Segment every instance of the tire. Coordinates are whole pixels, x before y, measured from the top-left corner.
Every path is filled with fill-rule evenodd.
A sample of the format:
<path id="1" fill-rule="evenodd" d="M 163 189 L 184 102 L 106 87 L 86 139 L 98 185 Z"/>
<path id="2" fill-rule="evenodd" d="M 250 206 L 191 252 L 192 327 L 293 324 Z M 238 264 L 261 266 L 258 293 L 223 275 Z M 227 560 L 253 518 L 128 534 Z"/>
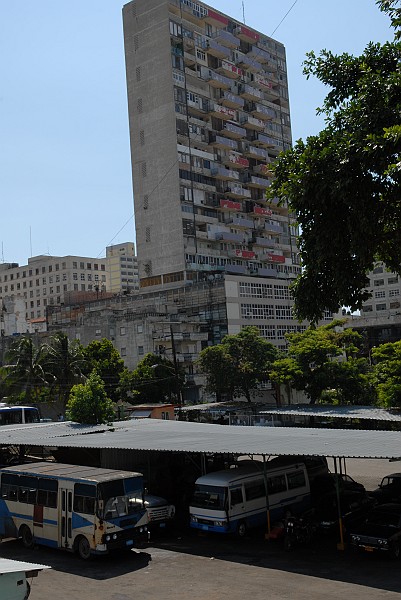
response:
<path id="1" fill-rule="evenodd" d="M 246 536 L 247 531 L 247 527 L 245 521 L 240 521 L 237 528 L 237 533 L 238 537 L 243 538 Z"/>
<path id="2" fill-rule="evenodd" d="M 400 546 L 398 542 L 394 542 L 391 547 L 390 550 L 390 554 L 391 558 L 396 560 L 400 558 L 401 554 L 401 551 Z"/>
<path id="3" fill-rule="evenodd" d="M 90 545 L 86 537 L 82 536 L 80 536 L 76 541 L 76 550 L 79 556 L 82 560 L 89 560 L 91 557 L 91 552 Z"/>
<path id="4" fill-rule="evenodd" d="M 27 549 L 32 549 L 34 546 L 34 540 L 33 535 L 28 525 L 22 525 L 20 529 L 20 535 L 23 547 Z"/>

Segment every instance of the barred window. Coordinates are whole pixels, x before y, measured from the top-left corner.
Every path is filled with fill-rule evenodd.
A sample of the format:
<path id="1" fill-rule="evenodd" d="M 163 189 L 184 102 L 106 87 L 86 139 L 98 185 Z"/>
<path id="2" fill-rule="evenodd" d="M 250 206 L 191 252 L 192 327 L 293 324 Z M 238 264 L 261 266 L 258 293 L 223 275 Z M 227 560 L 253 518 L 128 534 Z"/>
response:
<path id="1" fill-rule="evenodd" d="M 241 314 L 242 318 L 253 319 L 263 319 L 270 318 L 274 316 L 274 305 L 246 304 L 241 304 Z"/>

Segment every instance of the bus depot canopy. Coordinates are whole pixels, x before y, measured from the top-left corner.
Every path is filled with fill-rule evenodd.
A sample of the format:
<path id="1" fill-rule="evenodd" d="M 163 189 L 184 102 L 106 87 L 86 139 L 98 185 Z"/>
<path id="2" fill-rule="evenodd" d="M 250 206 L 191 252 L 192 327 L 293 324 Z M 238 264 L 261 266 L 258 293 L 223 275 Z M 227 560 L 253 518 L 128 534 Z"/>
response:
<path id="1" fill-rule="evenodd" d="M 280 415 L 329 418 L 346 419 L 362 419 L 380 421 L 401 422 L 401 413 L 396 411 L 392 412 L 388 410 L 367 406 L 348 406 L 326 405 L 301 405 L 274 407 L 267 409 L 261 410 L 259 414 L 270 415 Z"/>
<path id="2" fill-rule="evenodd" d="M 233 426 L 152 419 L 133 420 L 116 422 L 110 425 L 85 426 L 67 422 L 30 425 L 23 425 L 18 427 L 6 426 L 0 428 L 0 446 L 33 446 L 160 451 L 172 452 L 275 456 L 280 455 L 308 455 L 347 458 L 379 458 L 396 460 L 401 459 L 401 432 L 396 431 L 354 430 L 281 427 L 265 427 Z"/>

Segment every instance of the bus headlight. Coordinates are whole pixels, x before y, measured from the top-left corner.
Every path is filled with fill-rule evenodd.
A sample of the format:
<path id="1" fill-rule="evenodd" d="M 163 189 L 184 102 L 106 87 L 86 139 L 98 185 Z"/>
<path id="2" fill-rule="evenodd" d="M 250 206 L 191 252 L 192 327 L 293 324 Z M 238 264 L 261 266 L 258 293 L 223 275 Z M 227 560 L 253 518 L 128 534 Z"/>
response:
<path id="1" fill-rule="evenodd" d="M 105 538 L 106 542 L 110 542 L 111 538 L 111 537 L 110 535 L 106 535 Z"/>
<path id="2" fill-rule="evenodd" d="M 219 527 L 225 527 L 227 524 L 227 522 L 225 521 L 214 521 L 214 526 Z"/>
<path id="3" fill-rule="evenodd" d="M 190 515 L 190 518 L 191 522 L 196 523 L 198 522 L 198 520 L 196 516 L 194 515 Z"/>
<path id="4" fill-rule="evenodd" d="M 117 539 L 117 535 L 115 532 L 112 537 L 113 540 L 116 540 Z"/>

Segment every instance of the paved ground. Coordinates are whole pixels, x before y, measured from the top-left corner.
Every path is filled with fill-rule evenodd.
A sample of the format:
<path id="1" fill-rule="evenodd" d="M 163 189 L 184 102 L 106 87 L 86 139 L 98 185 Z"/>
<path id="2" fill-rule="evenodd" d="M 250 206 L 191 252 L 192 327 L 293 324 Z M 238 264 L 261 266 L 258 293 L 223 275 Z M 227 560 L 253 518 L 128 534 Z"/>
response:
<path id="1" fill-rule="evenodd" d="M 201 537 L 185 530 L 182 535 L 172 534 L 153 539 L 146 551 L 128 552 L 109 557 L 99 557 L 85 564 L 74 556 L 63 552 L 40 548 L 27 552 L 15 541 L 4 541 L 0 547 L 0 554 L 5 557 L 48 564 L 52 569 L 39 574 L 38 578 L 32 580 L 31 600 L 219 600 L 223 599 L 236 600 L 282 600 L 286 599 L 307 600 L 337 600 L 342 597 L 354 600 L 391 600 L 399 597 L 401 590 L 400 563 L 383 556 L 355 555 L 349 549 L 344 552 L 337 551 L 335 539 L 318 538 L 309 546 L 287 554 L 279 542 L 265 542 L 262 535 L 256 534 L 244 540 L 209 536 Z M 358 461 L 348 462 L 348 473 L 371 489 L 375 487 L 383 475 L 401 469 L 387 461 Z"/>

